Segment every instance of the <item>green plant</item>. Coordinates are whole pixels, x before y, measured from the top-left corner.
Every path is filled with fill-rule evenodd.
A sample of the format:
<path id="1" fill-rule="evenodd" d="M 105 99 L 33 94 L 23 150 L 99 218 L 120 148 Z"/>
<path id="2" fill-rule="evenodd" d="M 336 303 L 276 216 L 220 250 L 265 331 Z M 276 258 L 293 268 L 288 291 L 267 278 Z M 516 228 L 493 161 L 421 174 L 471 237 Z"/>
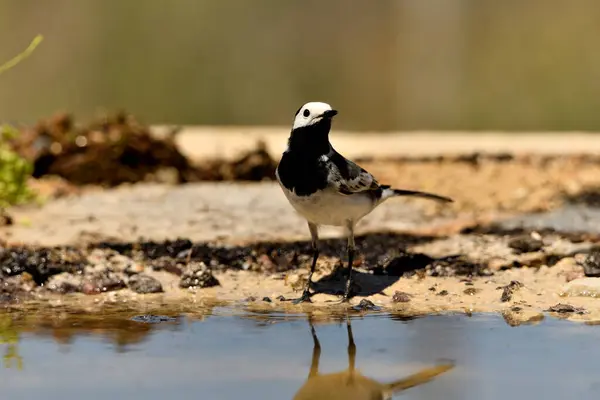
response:
<path id="1" fill-rule="evenodd" d="M 2 208 L 27 202 L 35 199 L 35 193 L 28 187 L 28 180 L 33 170 L 33 165 L 29 162 L 12 150 L 8 144 L 9 140 L 20 133 L 17 130 L 9 126 L 4 126 L 0 128 L 0 207 Z"/>
<path id="2" fill-rule="evenodd" d="M 35 194 L 28 186 L 28 180 L 33 170 L 31 163 L 24 159 L 11 149 L 9 141 L 13 139 L 19 134 L 18 130 L 8 125 L 4 125 L 0 127 L 0 208 L 4 208 L 11 205 L 21 204 L 35 199 Z M 21 53 L 0 66 L 0 74 L 13 67 L 30 55 L 43 39 L 42 35 L 38 35 L 32 41 L 28 47 Z"/>

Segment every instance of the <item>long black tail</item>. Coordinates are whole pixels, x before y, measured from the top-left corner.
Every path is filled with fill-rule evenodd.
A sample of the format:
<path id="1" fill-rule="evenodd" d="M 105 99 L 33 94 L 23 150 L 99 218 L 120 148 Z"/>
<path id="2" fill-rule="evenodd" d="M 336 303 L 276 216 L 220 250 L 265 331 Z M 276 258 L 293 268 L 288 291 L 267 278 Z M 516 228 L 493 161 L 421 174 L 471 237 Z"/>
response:
<path id="1" fill-rule="evenodd" d="M 447 202 L 455 202 L 451 198 L 443 196 L 425 192 L 408 190 L 394 189 L 389 186 L 380 186 L 385 191 L 389 191 L 393 192 L 393 196 L 412 196 L 425 198 L 438 201 Z"/>

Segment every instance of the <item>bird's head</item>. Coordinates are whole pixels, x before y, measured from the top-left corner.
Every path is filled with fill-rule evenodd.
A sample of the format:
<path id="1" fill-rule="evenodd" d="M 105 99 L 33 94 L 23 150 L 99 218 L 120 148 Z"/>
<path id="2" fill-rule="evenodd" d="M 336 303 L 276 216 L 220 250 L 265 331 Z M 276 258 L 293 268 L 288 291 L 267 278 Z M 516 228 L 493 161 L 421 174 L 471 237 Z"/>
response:
<path id="1" fill-rule="evenodd" d="M 304 128 L 320 125 L 323 123 L 329 127 L 331 123 L 331 119 L 338 113 L 329 104 L 321 102 L 309 102 L 300 107 L 296 113 L 292 129 L 294 130 Z"/>

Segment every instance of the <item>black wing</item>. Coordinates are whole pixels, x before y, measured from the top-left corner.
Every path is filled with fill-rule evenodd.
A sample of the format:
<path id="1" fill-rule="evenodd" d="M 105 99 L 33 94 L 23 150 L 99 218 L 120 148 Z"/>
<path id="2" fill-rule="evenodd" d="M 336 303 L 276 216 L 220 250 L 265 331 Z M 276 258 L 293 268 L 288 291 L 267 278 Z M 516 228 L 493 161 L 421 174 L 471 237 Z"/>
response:
<path id="1" fill-rule="evenodd" d="M 352 161 L 346 159 L 334 150 L 327 157 L 327 165 L 329 172 L 328 181 L 341 193 L 347 195 L 363 192 L 381 192 L 380 185 L 370 173 Z"/>

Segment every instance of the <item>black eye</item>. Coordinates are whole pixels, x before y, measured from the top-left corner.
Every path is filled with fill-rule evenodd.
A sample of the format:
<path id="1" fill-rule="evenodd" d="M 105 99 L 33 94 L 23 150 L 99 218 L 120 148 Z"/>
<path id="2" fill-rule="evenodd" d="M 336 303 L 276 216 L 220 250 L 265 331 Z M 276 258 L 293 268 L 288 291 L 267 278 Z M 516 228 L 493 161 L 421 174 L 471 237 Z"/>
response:
<path id="1" fill-rule="evenodd" d="M 303 113 L 303 114 L 304 117 L 308 117 L 310 115 L 310 111 L 307 109 L 305 109 Z"/>

